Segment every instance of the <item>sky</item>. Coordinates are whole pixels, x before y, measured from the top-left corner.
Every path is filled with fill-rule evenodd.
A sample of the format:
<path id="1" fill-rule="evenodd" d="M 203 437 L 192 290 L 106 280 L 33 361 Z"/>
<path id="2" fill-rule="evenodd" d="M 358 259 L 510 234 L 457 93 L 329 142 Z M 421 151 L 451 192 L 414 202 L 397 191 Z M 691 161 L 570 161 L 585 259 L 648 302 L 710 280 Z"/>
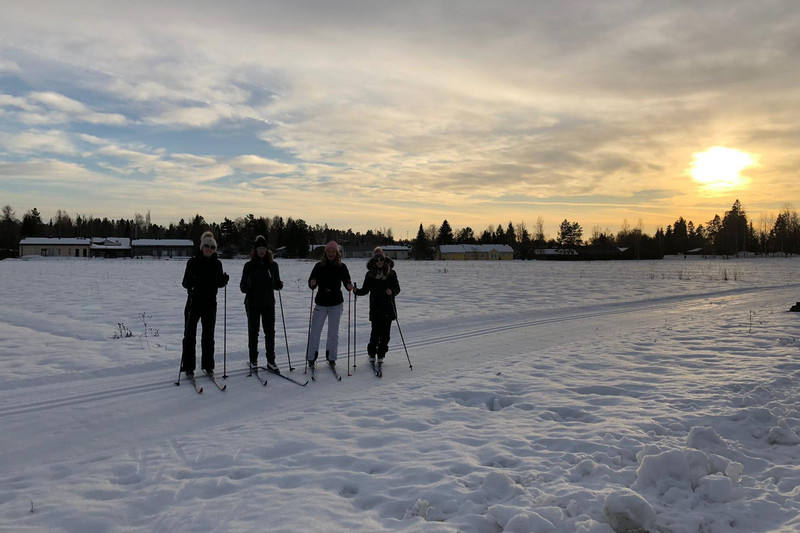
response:
<path id="1" fill-rule="evenodd" d="M 154 222 L 165 224 L 201 214 L 209 221 L 253 215 L 290 217 L 356 231 L 391 228 L 396 238 L 414 237 L 418 227 L 448 221 L 454 229 L 524 222 L 530 230 L 540 216 L 551 238 L 564 218 L 581 224 L 587 234 L 594 228 L 616 232 L 624 221 L 652 233 L 682 217 L 701 225 L 728 210 L 738 198 L 754 223 L 800 205 L 797 174 L 800 167 L 800 90 L 800 10 L 794 0 L 647 1 L 336 1 L 189 1 L 153 2 L 0 0 L 0 204 L 13 206 L 18 218 L 35 206 L 46 221 L 60 209 L 69 213 L 121 219 L 149 211 Z"/>

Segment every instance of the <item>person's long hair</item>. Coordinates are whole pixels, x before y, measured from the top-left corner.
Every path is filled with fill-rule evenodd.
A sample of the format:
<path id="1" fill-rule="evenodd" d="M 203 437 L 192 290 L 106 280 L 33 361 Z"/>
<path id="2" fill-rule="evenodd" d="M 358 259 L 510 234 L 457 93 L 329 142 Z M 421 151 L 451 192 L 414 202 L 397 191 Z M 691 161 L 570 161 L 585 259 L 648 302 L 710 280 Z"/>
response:
<path id="1" fill-rule="evenodd" d="M 334 260 L 329 259 L 325 250 L 324 249 L 320 265 L 325 266 L 332 263 L 338 266 L 342 264 L 342 256 L 341 251 L 337 250 L 337 254 Z"/>

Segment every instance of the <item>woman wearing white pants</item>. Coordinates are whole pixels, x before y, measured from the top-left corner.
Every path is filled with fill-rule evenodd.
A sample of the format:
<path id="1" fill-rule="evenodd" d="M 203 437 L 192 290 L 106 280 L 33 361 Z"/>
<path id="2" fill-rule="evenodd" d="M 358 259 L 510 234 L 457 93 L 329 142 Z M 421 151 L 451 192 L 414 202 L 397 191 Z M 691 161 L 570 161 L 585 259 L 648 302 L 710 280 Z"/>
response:
<path id="1" fill-rule="evenodd" d="M 339 325 L 343 309 L 343 295 L 341 289 L 343 284 L 348 292 L 353 289 L 348 269 L 342 262 L 338 244 L 333 240 L 326 245 L 322 260 L 315 265 L 308 280 L 308 285 L 311 290 L 318 289 L 312 316 L 308 347 L 306 357 L 309 367 L 313 368 L 319 352 L 320 339 L 323 326 L 327 320 L 326 359 L 331 366 L 335 366 L 338 354 L 338 341 Z"/>

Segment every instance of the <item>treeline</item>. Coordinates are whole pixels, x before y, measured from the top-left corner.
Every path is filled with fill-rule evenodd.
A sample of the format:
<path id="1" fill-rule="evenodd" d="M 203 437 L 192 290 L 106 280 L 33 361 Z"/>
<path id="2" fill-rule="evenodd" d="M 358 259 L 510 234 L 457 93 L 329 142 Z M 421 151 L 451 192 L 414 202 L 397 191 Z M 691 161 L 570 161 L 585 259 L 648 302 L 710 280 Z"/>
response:
<path id="1" fill-rule="evenodd" d="M 654 236 L 645 234 L 641 219 L 635 228 L 624 221 L 619 232 L 615 234 L 596 226 L 584 240 L 584 230 L 578 222 L 563 220 L 556 236 L 548 238 L 544 232 L 544 222 L 541 216 L 530 229 L 525 223 L 491 226 L 478 233 L 469 227 L 453 229 L 446 219 L 439 225 L 420 226 L 416 238 L 410 241 L 395 240 L 391 229 L 369 230 L 365 233 L 330 228 L 325 224 L 312 226 L 302 219 L 257 217 L 252 214 L 232 220 L 226 217 L 221 223 L 207 222 L 199 213 L 187 222 L 183 219 L 165 226 L 152 223 L 149 212 L 144 215 L 136 213 L 133 219 L 112 219 L 78 215 L 74 219 L 65 211 L 60 210 L 45 223 L 35 207 L 18 219 L 11 205 L 3 206 L 0 221 L 0 257 L 15 255 L 21 238 L 32 237 L 125 237 L 135 239 L 189 239 L 198 243 L 201 234 L 209 229 L 215 233 L 221 253 L 230 255 L 248 253 L 256 235 L 264 235 L 272 249 L 285 248 L 289 257 L 306 257 L 310 244 L 322 244 L 330 240 L 350 245 L 370 245 L 407 244 L 412 246 L 412 254 L 418 259 L 436 258 L 437 246 L 451 244 L 508 244 L 520 259 L 534 258 L 537 250 L 548 248 L 566 249 L 585 248 L 605 249 L 624 248 L 632 251 L 631 256 L 640 259 L 660 258 L 666 255 L 691 253 L 730 256 L 745 252 L 757 254 L 800 254 L 800 218 L 795 210 L 785 207 L 774 220 L 763 217 L 757 222 L 751 221 L 737 198 L 731 209 L 703 224 L 696 224 L 681 217 L 664 229 L 659 227 Z"/>
<path id="2" fill-rule="evenodd" d="M 352 244 L 382 245 L 394 243 L 391 229 L 369 230 L 363 234 L 349 229 L 344 231 L 318 225 L 311 226 L 303 220 L 276 216 L 271 218 L 257 217 L 252 214 L 232 220 L 226 217 L 221 223 L 207 222 L 202 215 L 197 214 L 187 222 L 183 219 L 165 226 L 152 223 L 149 212 L 144 215 L 136 213 L 133 219 L 112 219 L 78 215 L 73 219 L 66 211 L 58 210 L 55 216 L 45 223 L 35 207 L 18 219 L 12 207 L 7 205 L 3 208 L 0 223 L 0 247 L 7 257 L 15 255 L 20 240 L 29 237 L 69 238 L 82 237 L 119 237 L 135 239 L 189 239 L 198 244 L 203 232 L 210 230 L 214 233 L 220 252 L 224 255 L 248 254 L 257 235 L 264 235 L 273 251 L 284 247 L 289 257 L 306 257 L 310 244 L 335 240 Z"/>
<path id="3" fill-rule="evenodd" d="M 416 257 L 435 257 L 436 246 L 452 244 L 505 244 L 513 247 L 518 258 L 534 258 L 537 250 L 591 248 L 600 249 L 623 248 L 631 250 L 631 257 L 643 259 L 661 258 L 667 255 L 693 253 L 712 255 L 734 256 L 744 252 L 763 255 L 800 253 L 800 218 L 795 210 L 786 206 L 772 222 L 763 217 L 757 223 L 750 221 L 738 198 L 722 218 L 718 215 L 704 224 L 695 224 L 680 217 L 665 229 L 659 227 L 654 236 L 645 234 L 641 220 L 633 229 L 625 219 L 617 235 L 596 226 L 586 240 L 581 224 L 566 219 L 560 224 L 558 234 L 548 239 L 543 232 L 544 222 L 540 216 L 530 230 L 524 222 L 490 227 L 477 234 L 471 227 L 453 229 L 446 219 L 440 226 L 431 225 L 426 228 L 421 224 L 412 245 Z"/>

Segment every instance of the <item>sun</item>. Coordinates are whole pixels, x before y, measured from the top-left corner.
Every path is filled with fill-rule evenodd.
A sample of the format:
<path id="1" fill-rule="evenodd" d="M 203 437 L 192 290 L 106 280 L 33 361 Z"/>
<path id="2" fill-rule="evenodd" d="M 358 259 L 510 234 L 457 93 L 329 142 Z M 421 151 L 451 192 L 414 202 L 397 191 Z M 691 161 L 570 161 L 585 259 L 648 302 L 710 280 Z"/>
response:
<path id="1" fill-rule="evenodd" d="M 695 152 L 689 172 L 693 180 L 705 188 L 712 191 L 720 191 L 743 187 L 750 182 L 750 179 L 739 174 L 745 169 L 756 165 L 756 158 L 748 153 L 740 150 L 719 146 L 709 148 L 703 152 Z"/>

